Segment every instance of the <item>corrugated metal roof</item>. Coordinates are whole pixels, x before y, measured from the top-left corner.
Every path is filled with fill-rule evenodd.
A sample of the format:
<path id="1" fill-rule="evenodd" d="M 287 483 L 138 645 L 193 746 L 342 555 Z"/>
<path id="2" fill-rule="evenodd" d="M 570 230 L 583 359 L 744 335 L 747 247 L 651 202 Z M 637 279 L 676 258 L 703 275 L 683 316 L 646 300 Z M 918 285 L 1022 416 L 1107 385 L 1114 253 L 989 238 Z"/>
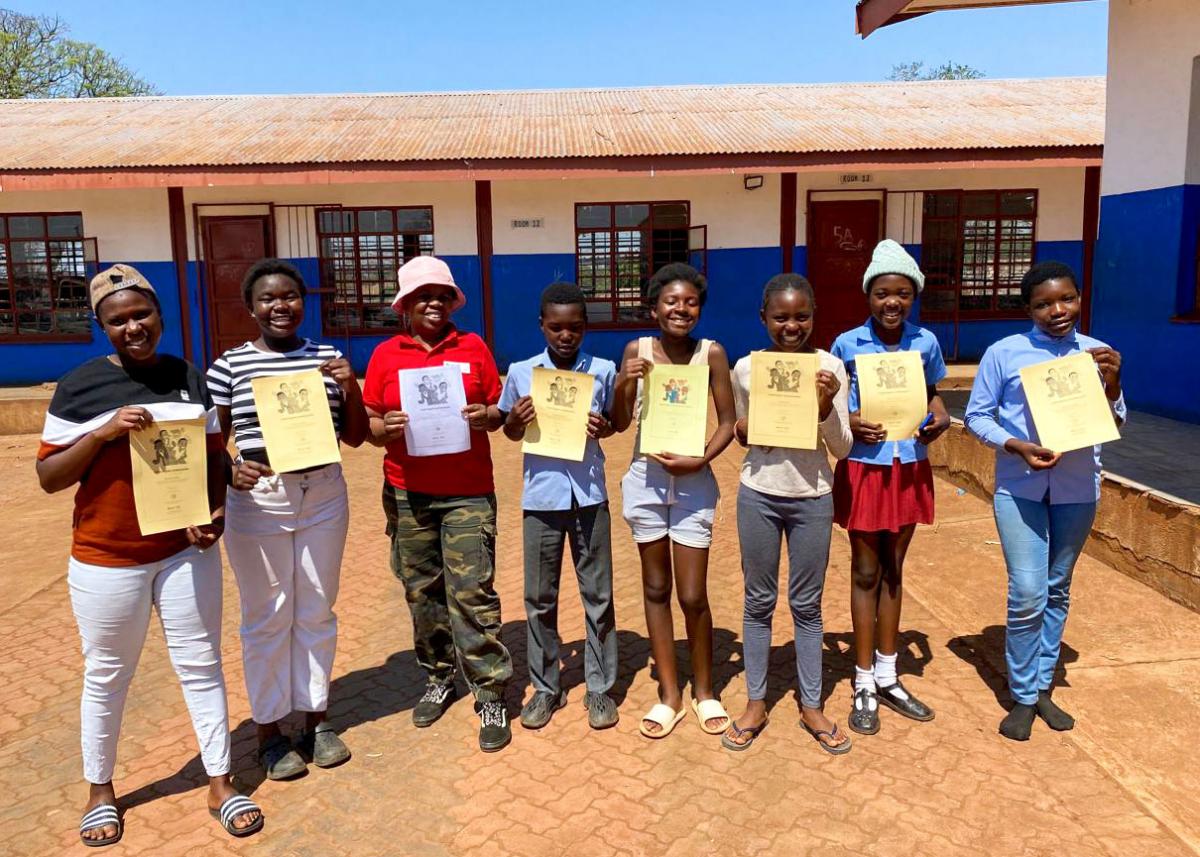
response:
<path id="1" fill-rule="evenodd" d="M 829 84 L 688 86 L 620 89 L 394 94 L 169 97 L 105 99 L 0 101 L 0 170 L 324 164 L 445 160 L 569 158 L 1069 146 L 1096 146 L 1103 142 L 1105 94 L 1104 78 Z"/>

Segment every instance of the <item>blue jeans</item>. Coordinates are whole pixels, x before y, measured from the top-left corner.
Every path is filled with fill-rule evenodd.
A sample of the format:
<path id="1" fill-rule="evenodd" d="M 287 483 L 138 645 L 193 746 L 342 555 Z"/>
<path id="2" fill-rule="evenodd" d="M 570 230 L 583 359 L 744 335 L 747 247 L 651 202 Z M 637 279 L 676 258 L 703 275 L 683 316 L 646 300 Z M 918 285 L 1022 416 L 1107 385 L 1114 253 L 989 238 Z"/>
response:
<path id="1" fill-rule="evenodd" d="M 1051 504 L 1047 501 L 1033 501 L 997 493 L 994 497 L 994 511 L 1008 573 L 1008 590 L 1006 658 L 1011 696 L 1018 703 L 1035 704 L 1039 692 L 1050 688 L 1059 657 L 1062 637 L 1068 611 L 1072 571 L 1090 531 L 1097 503 Z"/>

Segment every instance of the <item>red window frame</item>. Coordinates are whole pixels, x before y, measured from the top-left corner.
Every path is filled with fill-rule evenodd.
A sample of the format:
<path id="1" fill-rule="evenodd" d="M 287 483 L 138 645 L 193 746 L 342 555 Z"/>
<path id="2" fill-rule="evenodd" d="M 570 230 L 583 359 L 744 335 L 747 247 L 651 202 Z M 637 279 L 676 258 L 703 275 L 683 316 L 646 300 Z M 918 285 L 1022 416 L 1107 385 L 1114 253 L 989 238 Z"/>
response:
<path id="1" fill-rule="evenodd" d="M 922 299 L 921 317 L 933 320 L 1018 319 L 1026 317 L 1019 298 L 1020 280 L 1035 258 L 1037 241 L 1038 190 L 1033 188 L 925 191 L 922 218 L 922 269 L 927 277 Z M 1004 195 L 1032 196 L 1032 211 L 1025 213 L 1003 213 Z M 967 214 L 964 203 L 968 197 L 981 197 L 988 194 L 994 196 L 990 214 Z M 931 197 L 955 198 L 953 214 L 930 213 Z M 979 247 L 987 251 L 983 259 L 976 260 Z M 978 306 L 982 297 L 988 306 Z"/>
<path id="2" fill-rule="evenodd" d="M 322 302 L 323 329 L 327 335 L 346 334 L 373 335 L 397 331 L 399 323 L 390 307 L 396 288 L 396 271 L 402 264 L 419 255 L 434 255 L 435 228 L 433 205 L 369 205 L 352 207 L 322 206 L 315 209 L 314 216 L 316 226 Z M 390 212 L 392 227 L 388 230 L 363 230 L 359 216 L 364 212 Z M 428 229 L 399 229 L 400 212 L 427 211 Z M 327 229 L 327 215 L 339 218 L 340 232 Z M 330 253 L 335 242 L 342 242 L 342 253 Z"/>
<path id="3" fill-rule="evenodd" d="M 79 343 L 92 341 L 94 331 L 88 295 L 89 281 L 99 270 L 97 240 L 84 235 L 82 211 L 55 211 L 51 212 L 0 212 L 0 342 L 36 343 L 40 342 Z M 49 218 L 78 217 L 80 234 L 75 236 L 50 236 Z M 18 218 L 36 218 L 41 220 L 40 234 L 35 236 L 13 236 L 11 223 Z M 36 262 L 17 262 L 12 246 L 22 244 L 41 245 Z M 37 327 L 22 331 L 22 320 Z M 18 269 L 22 269 L 23 280 L 17 281 Z M 63 270 L 63 263 L 72 267 L 68 272 Z"/>
<path id="4" fill-rule="evenodd" d="M 686 262 L 704 273 L 707 260 L 707 227 L 692 225 L 690 200 L 637 200 L 628 201 L 577 202 L 574 210 L 576 272 L 575 281 L 583 290 L 588 302 L 589 326 L 598 329 L 643 329 L 653 327 L 644 298 L 646 285 L 656 269 L 670 262 Z M 655 229 L 654 213 L 657 206 L 683 206 L 686 213 L 686 226 Z M 620 206 L 648 206 L 648 218 L 635 226 L 617 226 L 617 210 Z M 580 226 L 580 209 L 605 207 L 609 208 L 608 226 Z M 680 246 L 663 248 L 656 254 L 656 232 L 680 231 L 686 234 Z M 635 282 L 630 282 L 628 270 L 623 271 L 623 257 L 638 256 L 639 266 Z M 631 233 L 639 233 L 642 237 L 636 249 L 627 243 Z"/>

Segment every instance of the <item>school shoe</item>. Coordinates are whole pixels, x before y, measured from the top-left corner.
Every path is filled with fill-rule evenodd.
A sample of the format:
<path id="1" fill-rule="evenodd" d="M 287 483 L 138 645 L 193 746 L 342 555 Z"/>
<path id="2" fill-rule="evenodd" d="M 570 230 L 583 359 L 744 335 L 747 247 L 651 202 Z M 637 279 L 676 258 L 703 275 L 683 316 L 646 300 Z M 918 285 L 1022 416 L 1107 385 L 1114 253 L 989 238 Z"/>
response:
<path id="1" fill-rule="evenodd" d="M 861 734 L 873 735 L 879 731 L 880 725 L 878 714 L 878 700 L 875 692 L 867 688 L 861 688 L 855 692 L 853 699 L 852 710 L 848 718 L 848 725 L 852 730 Z"/>
<path id="2" fill-rule="evenodd" d="M 476 710 L 480 717 L 481 723 L 479 734 L 479 748 L 485 752 L 495 752 L 508 745 L 512 737 L 511 726 L 506 705 L 501 699 L 476 703 Z"/>
<path id="3" fill-rule="evenodd" d="M 421 729 L 430 726 L 440 718 L 457 698 L 457 692 L 453 679 L 443 682 L 439 682 L 431 679 L 427 682 L 424 694 L 414 707 L 412 714 L 413 725 Z"/>
<path id="4" fill-rule="evenodd" d="M 259 747 L 258 754 L 260 764 L 267 778 L 274 781 L 291 779 L 306 773 L 307 769 L 306 763 L 293 746 L 288 738 L 281 734 L 277 734 Z"/>
<path id="5" fill-rule="evenodd" d="M 329 768 L 342 764 L 350 758 L 351 754 L 348 748 L 329 723 L 321 723 L 313 731 L 303 731 L 297 749 L 304 758 L 321 768 Z"/>
<path id="6" fill-rule="evenodd" d="M 520 716 L 521 725 L 528 729 L 539 729 L 547 725 L 555 712 L 567 704 L 566 694 L 561 691 L 555 694 L 545 691 L 537 691 L 527 704 L 523 707 Z"/>
<path id="7" fill-rule="evenodd" d="M 598 730 L 606 729 L 616 725 L 619 719 L 618 709 L 614 700 L 605 693 L 588 691 L 585 695 L 584 704 L 588 711 L 589 726 L 593 729 Z"/>
<path id="8" fill-rule="evenodd" d="M 935 716 L 934 711 L 909 692 L 898 681 L 886 687 L 881 686 L 877 687 L 877 697 L 880 702 L 900 714 L 911 719 L 924 722 L 933 720 Z"/>

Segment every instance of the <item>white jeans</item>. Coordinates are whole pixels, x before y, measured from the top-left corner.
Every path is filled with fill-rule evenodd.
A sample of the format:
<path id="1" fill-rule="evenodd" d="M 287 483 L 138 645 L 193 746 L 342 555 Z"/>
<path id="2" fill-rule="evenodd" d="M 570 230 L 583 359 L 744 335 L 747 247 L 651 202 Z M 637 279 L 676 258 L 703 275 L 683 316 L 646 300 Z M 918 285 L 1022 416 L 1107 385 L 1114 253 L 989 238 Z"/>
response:
<path id="1" fill-rule="evenodd" d="M 325 711 L 337 638 L 337 619 L 333 609 L 337 596 L 349 514 L 346 486 L 340 465 L 333 464 L 309 473 L 263 476 L 251 491 L 230 490 L 227 494 L 225 547 L 239 587 L 242 612 L 241 635 L 245 678 L 254 721 L 261 724 L 274 723 L 293 711 Z"/>
<path id="2" fill-rule="evenodd" d="M 70 597 L 82 641 L 85 667 L 81 709 L 81 733 L 85 779 L 92 784 L 108 783 L 113 777 L 118 739 L 129 685 L 136 669 L 148 628 L 152 604 L 158 611 L 171 660 L 183 690 L 207 775 L 217 776 L 229 773 L 231 743 L 220 647 L 222 603 L 220 550 L 214 546 L 203 552 L 193 546 L 161 561 L 134 567 L 106 567 L 86 564 L 70 558 L 68 572 Z"/>

